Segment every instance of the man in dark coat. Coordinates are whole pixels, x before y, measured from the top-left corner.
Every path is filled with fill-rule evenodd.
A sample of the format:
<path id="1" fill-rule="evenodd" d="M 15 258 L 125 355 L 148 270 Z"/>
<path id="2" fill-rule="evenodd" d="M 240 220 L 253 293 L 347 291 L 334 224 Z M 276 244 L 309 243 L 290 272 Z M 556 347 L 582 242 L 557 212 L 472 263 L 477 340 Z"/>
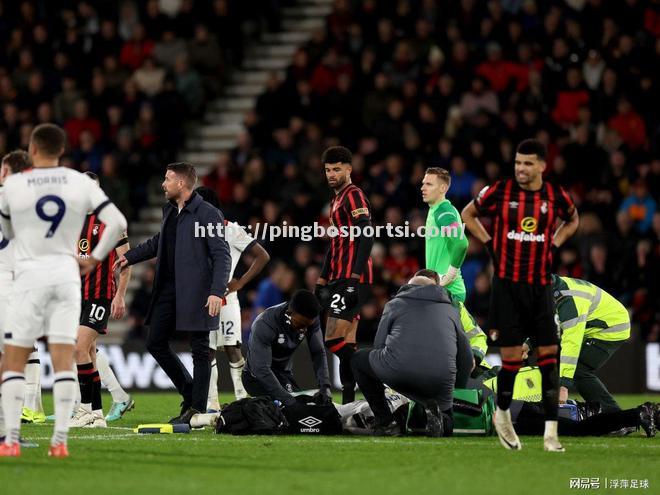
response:
<path id="1" fill-rule="evenodd" d="M 194 414 L 205 411 L 210 376 L 209 345 L 209 331 L 219 328 L 219 314 L 226 289 L 231 265 L 230 251 L 221 230 L 215 229 L 214 235 L 209 235 L 207 225 L 224 226 L 224 218 L 220 211 L 207 203 L 194 190 L 196 175 L 194 166 L 186 163 L 175 163 L 167 166 L 163 188 L 168 202 L 163 209 L 163 221 L 159 233 L 129 251 L 115 263 L 123 267 L 157 257 L 157 262 L 153 294 L 146 321 L 150 326 L 146 344 L 149 351 L 174 384 L 183 398 L 181 414 L 169 422 L 186 424 Z M 168 343 L 176 331 L 189 331 L 193 360 L 193 378 Z"/>
<path id="2" fill-rule="evenodd" d="M 416 276 L 406 285 L 402 286 L 396 295 L 385 307 L 374 342 L 374 349 L 362 349 L 355 354 L 352 363 L 357 381 L 375 416 L 377 432 L 382 434 L 393 433 L 398 428 L 385 399 L 384 384 L 411 399 L 423 404 L 426 408 L 429 433 L 433 436 L 450 435 L 452 398 L 454 387 L 464 388 L 474 364 L 469 342 L 462 328 L 458 312 L 453 306 L 446 290 L 427 277 Z"/>

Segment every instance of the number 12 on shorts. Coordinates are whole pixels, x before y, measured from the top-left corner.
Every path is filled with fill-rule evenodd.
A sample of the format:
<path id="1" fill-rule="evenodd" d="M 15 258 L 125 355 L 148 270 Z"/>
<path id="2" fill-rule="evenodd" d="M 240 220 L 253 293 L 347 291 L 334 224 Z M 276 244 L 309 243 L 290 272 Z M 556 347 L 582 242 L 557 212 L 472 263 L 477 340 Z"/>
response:
<path id="1" fill-rule="evenodd" d="M 221 331 L 223 336 L 230 336 L 234 335 L 233 327 L 235 322 L 231 321 L 221 321 Z"/>

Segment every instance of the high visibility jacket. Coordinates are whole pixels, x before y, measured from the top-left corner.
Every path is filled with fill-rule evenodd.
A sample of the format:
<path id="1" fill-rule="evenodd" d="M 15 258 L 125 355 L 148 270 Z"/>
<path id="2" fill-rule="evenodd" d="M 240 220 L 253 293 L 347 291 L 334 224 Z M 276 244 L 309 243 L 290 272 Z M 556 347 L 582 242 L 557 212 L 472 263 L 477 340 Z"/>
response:
<path id="1" fill-rule="evenodd" d="M 465 307 L 463 303 L 459 301 L 455 301 L 454 304 L 458 308 L 461 322 L 464 330 L 468 339 L 474 356 L 477 361 L 481 361 L 483 367 L 484 366 L 490 368 L 490 366 L 484 361 L 482 361 L 487 351 L 488 347 L 487 339 L 486 335 Z"/>
<path id="2" fill-rule="evenodd" d="M 602 289 L 584 280 L 552 275 L 553 293 L 556 314 L 561 331 L 560 379 L 563 385 L 570 385 L 573 379 L 578 362 L 583 342 L 587 339 L 596 339 L 606 341 L 626 341 L 630 336 L 631 325 L 628 311 L 619 301 Z"/>

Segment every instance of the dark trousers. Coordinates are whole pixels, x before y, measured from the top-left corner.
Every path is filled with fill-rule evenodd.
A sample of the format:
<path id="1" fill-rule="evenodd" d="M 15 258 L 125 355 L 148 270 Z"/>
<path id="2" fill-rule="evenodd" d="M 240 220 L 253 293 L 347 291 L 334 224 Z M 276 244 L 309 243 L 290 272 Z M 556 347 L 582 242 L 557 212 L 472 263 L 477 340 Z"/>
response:
<path id="1" fill-rule="evenodd" d="M 639 410 L 636 408 L 627 410 L 620 410 L 594 415 L 579 421 L 575 421 L 562 417 L 558 417 L 558 433 L 562 436 L 599 436 L 608 434 L 626 427 L 636 427 L 640 426 Z M 545 427 L 545 415 L 541 404 L 525 402 L 515 421 L 515 427 L 518 434 L 525 435 L 543 435 Z"/>
<path id="2" fill-rule="evenodd" d="M 245 389 L 251 397 L 268 396 L 268 392 L 258 379 L 253 376 L 247 369 L 244 369 L 242 376 L 242 382 Z M 300 391 L 299 387 L 295 381 L 291 372 L 280 372 L 273 370 L 273 373 L 282 386 L 287 392 L 292 393 Z"/>
<path id="3" fill-rule="evenodd" d="M 169 345 L 175 331 L 176 313 L 176 294 L 173 286 L 166 286 L 157 294 L 152 313 L 150 327 L 146 345 L 147 349 L 170 379 L 183 398 L 184 406 L 192 407 L 201 412 L 205 412 L 206 408 L 210 375 L 209 349 L 209 332 L 199 331 L 189 332 L 193 363 L 193 378 L 189 373 L 177 355 Z"/>
<path id="4" fill-rule="evenodd" d="M 381 423 L 389 423 L 393 417 L 385 397 L 385 386 L 372 367 L 369 361 L 369 356 L 371 349 L 364 348 L 357 351 L 352 358 L 352 366 L 355 377 L 359 387 L 370 406 L 375 418 Z"/>
<path id="5" fill-rule="evenodd" d="M 574 386 L 586 402 L 599 402 L 602 408 L 602 412 L 609 412 L 622 410 L 618 404 L 601 381 L 595 374 L 622 345 L 625 341 L 604 341 L 596 339 L 586 339 L 582 346 L 574 377 Z"/>

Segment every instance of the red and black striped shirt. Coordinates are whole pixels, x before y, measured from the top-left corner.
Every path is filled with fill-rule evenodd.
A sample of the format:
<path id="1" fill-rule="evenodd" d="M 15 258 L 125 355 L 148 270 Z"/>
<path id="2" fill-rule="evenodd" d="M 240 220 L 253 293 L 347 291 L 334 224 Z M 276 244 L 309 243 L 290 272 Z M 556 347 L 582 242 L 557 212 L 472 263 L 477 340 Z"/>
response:
<path id="1" fill-rule="evenodd" d="M 351 240 L 348 234 L 343 235 L 342 230 L 347 233 L 351 226 L 359 224 L 363 227 L 371 224 L 371 212 L 370 205 L 363 191 L 354 184 L 350 184 L 335 196 L 331 203 L 330 224 L 339 230 L 340 234 L 331 238 L 331 242 L 328 261 L 326 268 L 328 272 L 327 280 L 344 279 L 350 278 L 352 272 L 358 273 L 354 265 L 357 257 L 357 239 Z M 369 257 L 361 273 L 360 282 L 369 284 L 373 283 L 373 272 L 371 256 Z"/>
<path id="2" fill-rule="evenodd" d="M 494 220 L 492 229 L 493 247 L 497 260 L 495 273 L 498 277 L 518 282 L 546 285 L 551 283 L 551 247 L 557 219 L 570 220 L 575 210 L 575 204 L 563 188 L 547 182 L 537 191 L 528 191 L 521 188 L 514 179 L 500 180 L 493 185 L 482 190 L 474 202 L 478 212 L 483 215 L 491 216 Z"/>
<path id="3" fill-rule="evenodd" d="M 97 264 L 96 268 L 86 275 L 82 277 L 82 300 L 107 299 L 112 299 L 116 292 L 116 283 L 112 267 L 117 258 L 115 249 L 112 249 L 105 260 Z M 90 256 L 106 226 L 93 214 L 87 214 L 78 244 L 78 257 L 86 257 Z M 116 246 L 118 247 L 128 242 L 127 234 L 123 233 Z"/>

